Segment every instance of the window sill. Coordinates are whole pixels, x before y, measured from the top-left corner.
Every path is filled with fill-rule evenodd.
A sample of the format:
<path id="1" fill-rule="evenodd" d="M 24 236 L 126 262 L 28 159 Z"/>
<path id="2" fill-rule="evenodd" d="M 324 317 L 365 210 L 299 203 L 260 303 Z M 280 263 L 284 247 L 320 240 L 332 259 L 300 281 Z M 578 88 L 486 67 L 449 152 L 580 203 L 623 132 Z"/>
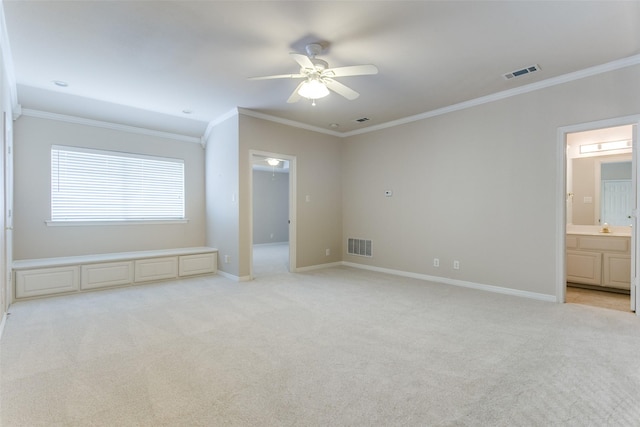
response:
<path id="1" fill-rule="evenodd" d="M 182 219 L 170 220 L 124 220 L 102 221 L 57 221 L 45 220 L 45 224 L 48 226 L 52 226 L 56 227 L 61 226 L 109 226 L 132 225 L 157 225 L 180 224 L 184 224 L 190 221 L 187 219 Z"/>

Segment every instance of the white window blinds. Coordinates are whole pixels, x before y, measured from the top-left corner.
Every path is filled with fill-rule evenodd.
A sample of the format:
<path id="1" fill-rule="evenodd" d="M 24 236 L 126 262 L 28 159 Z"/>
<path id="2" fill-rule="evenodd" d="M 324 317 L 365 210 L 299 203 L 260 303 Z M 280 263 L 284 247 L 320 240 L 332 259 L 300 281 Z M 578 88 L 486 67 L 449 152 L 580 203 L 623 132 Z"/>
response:
<path id="1" fill-rule="evenodd" d="M 184 160 L 133 154 L 54 145 L 51 150 L 51 218 L 52 222 L 77 221 L 106 221 L 167 220 L 184 219 Z"/>

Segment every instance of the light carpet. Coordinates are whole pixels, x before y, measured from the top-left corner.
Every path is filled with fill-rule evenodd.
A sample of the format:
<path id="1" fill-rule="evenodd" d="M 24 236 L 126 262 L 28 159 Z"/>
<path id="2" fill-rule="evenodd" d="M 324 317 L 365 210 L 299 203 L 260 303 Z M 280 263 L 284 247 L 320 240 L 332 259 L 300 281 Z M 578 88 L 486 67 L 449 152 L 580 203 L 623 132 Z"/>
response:
<path id="1" fill-rule="evenodd" d="M 370 426 L 571 426 L 638 425 L 640 418 L 640 321 L 634 314 L 579 305 L 550 303 L 403 278 L 339 266 L 300 274 L 277 274 L 241 284 L 215 276 L 14 303 L 0 345 L 0 420 L 3 426 Z"/>

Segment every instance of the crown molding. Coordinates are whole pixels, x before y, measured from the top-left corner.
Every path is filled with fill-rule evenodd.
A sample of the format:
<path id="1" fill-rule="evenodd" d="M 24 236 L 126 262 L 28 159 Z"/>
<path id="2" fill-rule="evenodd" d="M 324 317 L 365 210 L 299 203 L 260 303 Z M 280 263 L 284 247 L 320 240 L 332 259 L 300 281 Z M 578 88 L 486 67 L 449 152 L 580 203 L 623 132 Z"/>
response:
<path id="1" fill-rule="evenodd" d="M 273 116 L 266 114 L 243 108 L 238 108 L 238 112 L 244 115 L 266 120 L 294 127 L 330 135 L 339 137 L 343 137 L 345 134 L 333 131 L 306 124 L 291 120 Z"/>
<path id="2" fill-rule="evenodd" d="M 31 109 L 22 108 L 22 115 L 32 117 L 53 120 L 63 122 L 83 125 L 120 131 L 157 137 L 181 141 L 201 144 L 201 138 L 149 129 L 126 125 L 66 115 Z"/>
<path id="3" fill-rule="evenodd" d="M 209 138 L 214 127 L 230 118 L 238 115 L 238 108 L 234 108 L 226 113 L 214 119 L 209 122 L 205 131 L 201 139 L 201 146 L 206 147 L 207 142 Z"/>
<path id="4" fill-rule="evenodd" d="M 499 92 L 419 114 L 361 129 L 342 133 L 328 130 L 287 119 L 277 117 L 238 107 L 237 112 L 250 116 L 274 122 L 343 138 L 372 132 L 434 117 L 454 112 L 528 93 L 557 85 L 640 64 L 640 54 L 570 73 L 511 89 Z M 209 126 L 213 127 L 212 123 L 217 123 L 229 117 L 225 115 L 211 122 Z"/>
<path id="5" fill-rule="evenodd" d="M 345 133 L 339 136 L 346 137 L 362 134 L 393 127 L 453 112 L 462 110 L 527 93 L 604 73 L 640 64 L 640 54 L 596 66 L 522 86 L 517 88 L 510 89 L 438 109 L 416 115 Z"/>

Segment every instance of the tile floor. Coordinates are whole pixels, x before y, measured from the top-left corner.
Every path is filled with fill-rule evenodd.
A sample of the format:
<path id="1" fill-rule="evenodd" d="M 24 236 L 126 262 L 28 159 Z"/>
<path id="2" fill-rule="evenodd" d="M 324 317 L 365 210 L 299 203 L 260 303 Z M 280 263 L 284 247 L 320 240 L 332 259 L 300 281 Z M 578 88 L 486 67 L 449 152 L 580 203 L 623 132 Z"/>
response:
<path id="1" fill-rule="evenodd" d="M 580 288 L 571 286 L 568 286 L 566 293 L 566 302 L 570 303 L 586 305 L 622 311 L 630 312 L 630 298 L 629 294 L 625 294 Z"/>

